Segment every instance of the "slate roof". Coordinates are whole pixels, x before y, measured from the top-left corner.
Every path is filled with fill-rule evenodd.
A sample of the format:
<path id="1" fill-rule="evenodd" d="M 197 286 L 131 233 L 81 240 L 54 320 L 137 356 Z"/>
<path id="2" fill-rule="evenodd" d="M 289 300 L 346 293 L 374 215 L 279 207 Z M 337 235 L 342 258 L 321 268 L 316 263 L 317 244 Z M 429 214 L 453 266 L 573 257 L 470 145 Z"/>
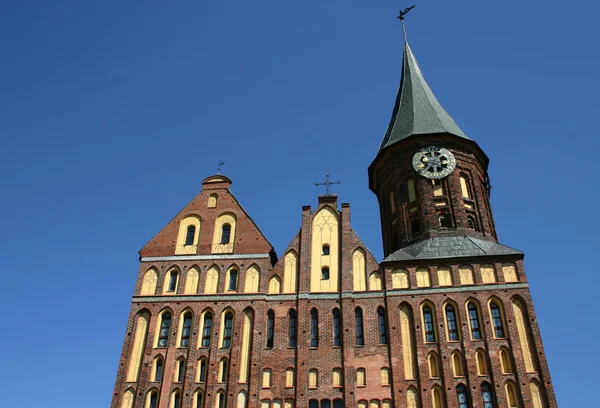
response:
<path id="1" fill-rule="evenodd" d="M 438 101 L 423 76 L 409 45 L 405 42 L 403 57 L 403 64 L 400 84 L 391 120 L 379 150 L 387 147 L 413 135 L 417 135 L 441 133 L 448 133 L 470 140 Z"/>
<path id="2" fill-rule="evenodd" d="M 464 236 L 456 236 L 452 237 L 442 237 L 432 238 L 422 241 L 401 249 L 391 254 L 382 261 L 387 262 L 411 260 L 419 260 L 445 258 L 468 257 L 493 256 L 500 255 L 523 255 L 521 251 L 496 243 L 472 237 Z"/>

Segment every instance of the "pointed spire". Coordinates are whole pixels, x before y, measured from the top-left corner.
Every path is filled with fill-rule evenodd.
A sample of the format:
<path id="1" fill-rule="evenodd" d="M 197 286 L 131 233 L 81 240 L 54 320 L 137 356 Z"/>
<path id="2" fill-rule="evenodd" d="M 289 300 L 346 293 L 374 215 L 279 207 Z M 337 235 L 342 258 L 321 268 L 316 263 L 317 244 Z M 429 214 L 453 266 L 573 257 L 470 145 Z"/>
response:
<path id="1" fill-rule="evenodd" d="M 400 84 L 391 120 L 380 148 L 381 150 L 404 139 L 414 135 L 419 135 L 441 133 L 447 133 L 470 140 L 438 101 L 425 80 L 414 56 L 407 42 L 405 41 L 403 57 L 403 63 Z"/>

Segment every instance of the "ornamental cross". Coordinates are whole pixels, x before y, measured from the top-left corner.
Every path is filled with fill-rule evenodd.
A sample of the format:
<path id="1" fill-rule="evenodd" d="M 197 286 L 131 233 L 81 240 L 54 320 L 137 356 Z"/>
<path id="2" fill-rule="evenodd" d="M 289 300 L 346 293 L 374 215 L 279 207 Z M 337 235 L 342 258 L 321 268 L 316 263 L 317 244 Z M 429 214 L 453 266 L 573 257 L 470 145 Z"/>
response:
<path id="1" fill-rule="evenodd" d="M 218 164 L 217 174 L 220 174 L 221 168 L 225 163 L 224 161 L 220 160 Z"/>
<path id="2" fill-rule="evenodd" d="M 330 186 L 335 184 L 339 185 L 342 183 L 339 181 L 332 182 L 329 178 L 331 176 L 328 174 L 326 174 L 326 178 L 325 182 L 321 183 L 315 183 L 316 186 L 325 186 L 326 190 L 326 194 L 329 195 L 329 192 Z"/>
<path id="3" fill-rule="evenodd" d="M 398 19 L 401 21 L 403 32 L 405 41 L 406 43 L 406 31 L 404 21 L 404 16 L 409 12 L 415 7 L 415 5 L 411 5 L 413 6 L 408 7 L 403 10 L 400 10 L 399 15 L 397 18 Z"/>

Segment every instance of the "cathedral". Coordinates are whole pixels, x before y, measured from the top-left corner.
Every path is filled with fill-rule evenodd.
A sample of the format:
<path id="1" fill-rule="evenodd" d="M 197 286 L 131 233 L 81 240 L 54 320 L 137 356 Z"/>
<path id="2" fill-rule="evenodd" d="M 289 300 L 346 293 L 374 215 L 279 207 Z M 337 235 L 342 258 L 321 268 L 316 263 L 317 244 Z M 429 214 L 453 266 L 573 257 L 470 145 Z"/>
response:
<path id="1" fill-rule="evenodd" d="M 302 206 L 299 230 L 280 257 L 230 189 L 233 181 L 221 173 L 204 178 L 200 193 L 140 250 L 140 264 L 112 400 L 111 408 L 405 408 L 553 408 L 557 406 L 523 264 L 524 253 L 498 242 L 490 201 L 489 159 L 474 139 L 465 134 L 436 98 L 424 78 L 409 45 L 405 41 L 400 84 L 389 126 L 368 172 L 370 190 L 378 197 L 384 259 L 378 262 L 350 226 L 351 207 L 332 194 L 320 195 L 316 208 Z"/>

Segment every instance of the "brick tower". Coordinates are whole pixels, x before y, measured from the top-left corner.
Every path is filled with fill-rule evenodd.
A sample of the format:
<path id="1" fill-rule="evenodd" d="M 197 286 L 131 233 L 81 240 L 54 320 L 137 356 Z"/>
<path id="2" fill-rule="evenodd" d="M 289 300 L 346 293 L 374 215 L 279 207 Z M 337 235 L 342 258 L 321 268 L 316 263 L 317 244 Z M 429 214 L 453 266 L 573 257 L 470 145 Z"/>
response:
<path id="1" fill-rule="evenodd" d="M 556 408 L 556 402 L 523 267 L 523 253 L 498 243 L 489 200 L 488 158 L 444 110 L 425 81 L 408 44 L 405 43 L 400 87 L 388 130 L 369 172 L 369 186 L 379 199 L 385 259 L 379 264 L 350 226 L 350 204 L 338 204 L 337 195 L 319 195 L 317 208 L 302 207 L 300 229 L 278 261 L 272 246 L 230 191 L 231 180 L 221 174 L 204 179 L 201 192 L 140 250 L 140 263 L 111 408 L 341 408 L 345 407 L 374 408 Z"/>

